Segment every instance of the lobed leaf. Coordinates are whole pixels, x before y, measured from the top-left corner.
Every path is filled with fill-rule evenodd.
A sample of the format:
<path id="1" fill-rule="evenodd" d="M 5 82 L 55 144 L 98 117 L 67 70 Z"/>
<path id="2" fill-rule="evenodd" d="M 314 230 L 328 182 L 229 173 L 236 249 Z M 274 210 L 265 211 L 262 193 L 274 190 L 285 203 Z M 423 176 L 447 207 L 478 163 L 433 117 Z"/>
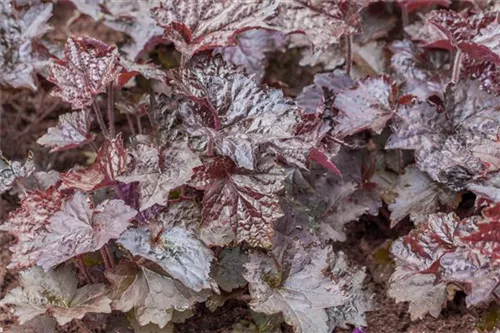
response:
<path id="1" fill-rule="evenodd" d="M 38 259 L 40 255 L 36 242 L 47 226 L 48 226 L 50 217 L 57 212 L 61 210 L 68 195 L 60 192 L 53 186 L 44 191 L 35 190 L 27 193 L 21 202 L 20 207 L 10 213 L 8 219 L 0 226 L 0 230 L 12 233 L 17 238 L 17 242 L 9 248 L 12 253 L 11 262 L 8 267 L 12 269 L 32 266 Z"/>
<path id="2" fill-rule="evenodd" d="M 111 239 L 117 239 L 128 227 L 130 220 L 134 218 L 137 212 L 128 206 L 121 200 L 107 200 L 101 203 L 95 208 L 90 198 L 78 191 L 72 198 L 65 203 L 62 209 L 51 216 L 45 232 L 41 233 L 35 244 L 41 253 L 37 263 L 46 270 L 71 258 L 81 254 L 95 251 L 100 249 Z"/>
<path id="3" fill-rule="evenodd" d="M 306 255 L 303 248 L 291 258 L 291 271 L 288 277 L 282 276 L 272 259 L 262 254 L 256 253 L 250 254 L 250 261 L 245 266 L 244 278 L 249 282 L 249 291 L 252 298 L 250 306 L 254 311 L 269 314 L 282 313 L 286 323 L 294 327 L 294 331 L 298 333 L 308 332 L 329 333 L 327 322 L 328 318 L 326 308 L 341 305 L 345 300 L 340 288 L 335 282 L 325 275 L 325 271 L 328 267 L 329 248 L 322 249 L 318 248 Z"/>
<path id="4" fill-rule="evenodd" d="M 400 176 L 396 185 L 391 191 L 396 195 L 395 199 L 387 206 L 391 212 L 391 227 L 393 227 L 406 216 L 409 215 L 411 220 L 417 225 L 425 221 L 428 215 L 439 210 L 440 206 L 452 209 L 456 209 L 460 201 L 460 196 L 434 182 L 424 173 L 413 167 L 407 167 L 404 174 Z"/>
<path id="5" fill-rule="evenodd" d="M 2 70 L 0 73 L 0 85 L 15 88 L 28 88 L 32 90 L 37 90 L 35 77 L 35 73 L 41 69 L 46 65 L 46 61 L 35 52 L 37 42 L 44 34 L 53 28 L 47 23 L 52 15 L 53 5 L 50 3 L 37 3 L 30 6 L 26 9 L 16 9 L 13 1 L 7 0 L 0 4 L 0 66 Z"/>
<path id="6" fill-rule="evenodd" d="M 496 231 L 499 223 L 498 204 L 493 204 L 483 210 L 482 216 L 472 216 L 461 220 L 454 214 L 431 214 L 426 222 L 422 223 L 408 235 L 397 240 L 393 245 L 391 250 L 396 260 L 397 268 L 391 279 L 390 295 L 400 301 L 411 301 L 412 318 L 421 317 L 429 312 L 436 317 L 446 300 L 446 286 L 451 283 L 462 288 L 467 295 L 466 301 L 469 306 L 489 301 L 495 297 L 495 289 L 498 285 L 498 236 Z M 414 291 L 408 294 L 408 290 Z"/>
<path id="7" fill-rule="evenodd" d="M 335 135 L 341 137 L 345 137 L 367 129 L 372 129 L 375 133 L 380 134 L 384 127 L 387 121 L 393 117 L 395 110 L 394 106 L 397 93 L 397 86 L 386 74 L 375 78 L 367 78 L 357 83 L 354 87 L 340 91 L 334 98 L 333 106 L 339 110 L 339 114 L 334 119 L 335 125 L 333 131 Z"/>
<path id="8" fill-rule="evenodd" d="M 0 301 L 0 305 L 9 304 L 14 306 L 15 314 L 18 318 L 21 324 L 23 324 L 42 314 L 49 313 L 57 320 L 58 324 L 63 325 L 74 319 L 82 319 L 88 312 L 111 313 L 111 300 L 107 295 L 107 287 L 103 284 L 89 284 L 77 289 L 77 280 L 69 266 L 65 266 L 45 273 L 41 268 L 35 267 L 20 273 L 21 286 L 10 290 L 4 298 Z"/>
<path id="9" fill-rule="evenodd" d="M 208 245 L 225 245 L 234 240 L 238 243 L 245 241 L 252 246 L 265 247 L 272 247 L 273 224 L 282 214 L 279 203 L 278 193 L 283 189 L 285 176 L 281 168 L 269 159 L 261 161 L 260 165 L 253 171 L 236 168 L 233 162 L 229 159 L 217 158 L 196 169 L 192 184 L 198 189 L 204 190 L 202 217 L 203 218 L 200 232 L 201 238 Z"/>
<path id="10" fill-rule="evenodd" d="M 199 292 L 203 289 L 211 289 L 218 291 L 215 281 L 209 276 L 211 264 L 213 257 L 211 250 L 207 247 L 192 233 L 180 227 L 174 227 L 168 230 L 162 230 L 158 235 L 154 235 L 150 229 L 146 227 L 142 227 L 134 229 L 129 229 L 120 237 L 119 242 L 121 244 L 134 255 L 138 255 L 157 263 L 168 273 L 174 278 L 180 281 L 189 288 L 195 291 Z"/>
<path id="11" fill-rule="evenodd" d="M 278 2 L 271 0 L 241 1 L 236 2 L 230 1 L 219 2 L 211 0 L 194 0 L 188 1 L 171 0 L 162 2 L 160 6 L 151 10 L 152 16 L 165 31 L 164 37 L 174 43 L 178 51 L 189 59 L 196 53 L 222 46 L 234 45 L 238 34 L 247 30 L 261 28 L 268 28 L 269 24 L 265 21 L 273 16 Z"/>
<path id="12" fill-rule="evenodd" d="M 48 80 L 54 83 L 58 87 L 52 94 L 61 98 L 65 101 L 71 104 L 73 109 L 80 109 L 92 104 L 97 95 L 106 91 L 107 85 L 115 79 L 119 72 L 119 56 L 115 49 L 100 41 L 87 37 L 69 37 L 64 50 L 64 58 L 52 62 L 51 67 L 51 76 Z"/>
<path id="13" fill-rule="evenodd" d="M 11 189 L 16 183 L 16 181 L 29 177 L 35 170 L 35 167 L 33 159 L 33 154 L 30 152 L 24 164 L 17 161 L 10 161 L 5 158 L 0 149 L 0 194 L 1 194 Z"/>
<path id="14" fill-rule="evenodd" d="M 208 59 L 201 57 L 194 60 L 189 68 L 172 72 L 172 82 L 178 94 L 182 96 L 184 100 L 180 106 L 180 114 L 190 136 L 194 138 L 201 138 L 200 150 L 206 150 L 207 155 L 211 155 L 212 149 L 220 155 L 230 157 L 238 166 L 252 170 L 265 150 L 265 146 L 276 141 L 295 137 L 293 131 L 299 120 L 298 108 L 288 99 L 284 98 L 281 91 L 260 86 L 253 78 L 245 75 L 242 71 L 228 65 L 219 57 Z"/>
<path id="15" fill-rule="evenodd" d="M 60 115 L 57 126 L 48 128 L 47 133 L 38 139 L 37 143 L 43 146 L 51 147 L 51 152 L 74 148 L 94 140 L 95 135 L 89 132 L 92 120 L 89 110 L 83 110 Z"/>
<path id="16" fill-rule="evenodd" d="M 305 34 L 312 45 L 315 52 L 320 51 L 325 51 L 330 45 L 339 43 L 342 36 L 356 33 L 360 31 L 360 18 L 359 11 L 369 2 L 364 0 L 348 1 L 333 1 L 319 2 L 311 0 L 292 0 L 288 1 L 280 2 L 277 16 L 270 21 L 272 25 L 287 33 L 301 33 Z"/>
<path id="17" fill-rule="evenodd" d="M 159 328 L 163 328 L 171 322 L 174 310 L 181 311 L 192 308 L 196 303 L 205 301 L 207 297 L 206 293 L 197 293 L 187 288 L 179 282 L 167 276 L 158 273 L 145 267 L 135 267 L 129 264 L 123 263 L 113 270 L 105 274 L 112 284 L 111 296 L 113 300 L 113 308 L 120 311 L 126 312 L 133 310 L 134 316 L 140 326 L 145 326 L 151 323 L 158 325 Z"/>
<path id="18" fill-rule="evenodd" d="M 97 156 L 95 162 L 89 167 L 85 169 L 73 169 L 65 173 L 61 173 L 62 184 L 61 189 L 76 189 L 85 192 L 92 191 L 107 186 L 113 185 L 125 169 L 126 159 L 126 151 L 124 147 L 121 132 L 115 138 L 106 140 L 97 152 Z"/>
<path id="19" fill-rule="evenodd" d="M 159 147 L 147 144 L 137 144 L 131 152 L 132 157 L 132 161 L 128 169 L 125 174 L 117 178 L 120 181 L 126 183 L 139 182 L 139 196 L 140 210 L 143 211 L 154 206 L 156 204 L 164 206 L 167 204 L 168 198 L 170 191 L 187 183 L 191 178 L 193 174 L 193 169 L 199 166 L 201 162 L 197 154 L 193 153 L 188 146 L 186 140 L 173 142 L 166 146 Z"/>

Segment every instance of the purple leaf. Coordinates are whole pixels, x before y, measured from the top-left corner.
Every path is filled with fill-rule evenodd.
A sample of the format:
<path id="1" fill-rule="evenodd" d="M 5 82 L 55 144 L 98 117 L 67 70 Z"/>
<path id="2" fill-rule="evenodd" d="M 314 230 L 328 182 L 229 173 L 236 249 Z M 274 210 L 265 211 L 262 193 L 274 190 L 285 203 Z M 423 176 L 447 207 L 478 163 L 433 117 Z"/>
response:
<path id="1" fill-rule="evenodd" d="M 0 149 L 0 194 L 1 194 L 11 189 L 15 184 L 17 180 L 28 177 L 35 171 L 35 167 L 33 159 L 33 155 L 30 151 L 30 153 L 24 164 L 17 161 L 10 161 L 5 158 Z"/>
<path id="2" fill-rule="evenodd" d="M 60 193 L 56 188 L 52 187 L 44 191 L 37 191 L 28 192 L 22 201 L 20 207 L 9 214 L 8 219 L 0 226 L 0 230 L 12 233 L 17 238 L 17 242 L 9 248 L 12 253 L 11 263 L 8 268 L 18 268 L 29 267 L 36 263 L 40 254 L 35 242 L 48 225 L 50 217 L 55 213 L 61 210 L 67 196 L 68 195 Z"/>
<path id="3" fill-rule="evenodd" d="M 15 88 L 28 88 L 34 90 L 38 89 L 35 83 L 35 71 L 46 64 L 46 60 L 38 59 L 35 51 L 36 47 L 36 41 L 46 33 L 52 29 L 47 23 L 52 15 L 53 4 L 49 3 L 39 3 L 29 6 L 29 9 L 17 11 L 11 2 L 7 0 L 0 3 L 0 66 L 2 70 L 0 73 L 0 85 Z"/>
<path id="4" fill-rule="evenodd" d="M 107 272 L 106 276 L 112 284 L 111 297 L 113 300 L 113 308 L 120 311 L 127 312 L 133 309 L 134 315 L 140 326 L 144 326 L 151 323 L 156 324 L 158 328 L 164 328 L 172 319 L 175 309 L 180 311 L 192 308 L 196 303 L 205 301 L 210 292 L 204 291 L 197 293 L 187 288 L 179 282 L 165 275 L 160 274 L 143 266 L 137 267 L 129 263 L 123 262 L 112 271 Z"/>
<path id="5" fill-rule="evenodd" d="M 117 77 L 119 70 L 119 57 L 114 47 L 111 47 L 100 41 L 87 37 L 70 37 L 67 42 L 64 52 L 64 58 L 53 62 L 51 66 L 51 74 L 50 81 L 56 84 L 57 88 L 52 94 L 61 98 L 72 105 L 73 109 L 79 109 L 91 105 L 98 94 L 106 91 L 106 86 Z"/>
<path id="6" fill-rule="evenodd" d="M 223 3 L 211 0 L 200 0 L 192 1 L 175 0 L 163 2 L 159 7 L 152 9 L 152 16 L 165 31 L 164 37 L 174 43 L 178 51 L 188 58 L 192 57 L 195 53 L 217 47 L 233 45 L 237 43 L 236 38 L 238 34 L 247 30 L 259 28 L 268 28 L 269 26 L 266 20 L 273 16 L 277 5 L 277 1 L 258 0 L 249 2 L 242 2 L 224 1 Z"/>
<path id="7" fill-rule="evenodd" d="M 154 262 L 159 265 L 174 278 L 179 280 L 187 287 L 198 292 L 204 289 L 212 289 L 218 293 L 218 288 L 216 283 L 210 276 L 210 271 L 211 263 L 214 258 L 210 249 L 192 233 L 180 227 L 175 227 L 162 231 L 156 236 L 147 226 L 128 230 L 120 237 L 119 242 L 121 244 L 134 255 L 138 255 Z"/>
<path id="8" fill-rule="evenodd" d="M 339 114 L 334 117 L 334 122 L 338 124 L 334 127 L 333 131 L 336 136 L 343 137 L 368 129 L 372 130 L 379 135 L 384 128 L 387 121 L 393 117 L 395 110 L 395 101 L 397 93 L 397 86 L 386 74 L 375 78 L 367 78 L 358 82 L 355 86 L 349 89 L 341 90 L 335 97 L 333 106 L 339 110 Z"/>
<path id="9" fill-rule="evenodd" d="M 14 306 L 14 312 L 21 324 L 23 324 L 39 315 L 50 313 L 57 321 L 59 325 L 64 325 L 74 319 L 82 319 L 88 312 L 111 313 L 111 300 L 107 295 L 107 288 L 105 284 L 89 284 L 77 289 L 78 282 L 69 265 L 45 273 L 40 267 L 35 267 L 20 273 L 21 286 L 15 288 L 9 291 L 5 297 L 0 301 L 0 305 L 10 304 Z"/>
<path id="10" fill-rule="evenodd" d="M 63 209 L 52 215 L 49 219 L 49 223 L 46 227 L 47 231 L 42 233 L 35 243 L 41 253 L 37 263 L 46 270 L 75 256 L 98 250 L 102 247 L 111 239 L 117 239 L 128 227 L 130 221 L 138 213 L 120 200 L 107 200 L 94 207 L 90 198 L 78 191 L 73 197 L 65 203 Z"/>
<path id="11" fill-rule="evenodd" d="M 225 245 L 234 240 L 238 243 L 245 241 L 254 247 L 272 247 L 273 224 L 282 214 L 279 203 L 278 193 L 282 190 L 284 185 L 285 175 L 280 167 L 270 160 L 264 160 L 252 171 L 237 168 L 232 161 L 226 158 L 218 158 L 206 162 L 203 166 L 196 169 L 192 185 L 198 189 L 204 190 L 201 233 L 202 240 L 209 245 Z"/>
<path id="12" fill-rule="evenodd" d="M 115 184 L 118 177 L 125 169 L 126 157 L 126 151 L 124 147 L 121 132 L 114 139 L 106 140 L 100 148 L 95 161 L 91 166 L 85 169 L 81 169 L 71 170 L 65 173 L 61 174 L 62 184 L 61 189 L 76 189 L 85 192 L 93 191 L 99 188 Z"/>
<path id="13" fill-rule="evenodd" d="M 43 146 L 51 147 L 51 152 L 74 148 L 94 140 L 95 135 L 89 132 L 92 119 L 88 110 L 82 110 L 64 114 L 59 117 L 59 121 L 56 127 L 50 127 L 44 135 L 37 140 L 37 143 Z"/>
<path id="14" fill-rule="evenodd" d="M 167 204 L 168 198 L 170 191 L 187 183 L 192 177 L 194 168 L 198 167 L 201 163 L 197 155 L 190 150 L 185 141 L 177 141 L 172 143 L 168 146 L 160 147 L 144 144 L 137 144 L 131 152 L 132 157 L 132 161 L 127 172 L 117 179 L 124 183 L 139 182 L 139 194 L 140 210 L 143 211 L 150 208 L 156 204 L 164 206 Z"/>

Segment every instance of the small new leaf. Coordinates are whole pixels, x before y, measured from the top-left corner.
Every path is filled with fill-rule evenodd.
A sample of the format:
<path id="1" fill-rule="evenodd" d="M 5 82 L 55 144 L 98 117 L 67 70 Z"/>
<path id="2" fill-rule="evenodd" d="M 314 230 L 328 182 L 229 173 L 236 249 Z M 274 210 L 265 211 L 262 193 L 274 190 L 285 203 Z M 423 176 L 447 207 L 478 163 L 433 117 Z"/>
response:
<path id="1" fill-rule="evenodd" d="M 89 110 L 87 110 L 77 111 L 59 116 L 59 121 L 56 127 L 52 127 L 48 128 L 47 133 L 40 137 L 37 141 L 38 144 L 51 148 L 50 152 L 53 152 L 77 147 L 94 140 L 95 135 L 89 132 L 92 119 Z"/>
<path id="2" fill-rule="evenodd" d="M 349 136 L 364 130 L 370 129 L 379 135 L 384 128 L 387 121 L 393 117 L 395 110 L 395 101 L 397 93 L 397 86 L 386 74 L 375 78 L 367 78 L 358 82 L 354 87 L 340 91 L 335 97 L 333 106 L 339 110 L 339 114 L 334 118 L 334 122 L 338 124 L 334 127 L 333 132 L 336 136 L 343 137 Z"/>
<path id="3" fill-rule="evenodd" d="M 24 164 L 17 161 L 10 161 L 5 158 L 0 149 L 0 194 L 1 194 L 11 189 L 15 184 L 17 180 L 28 177 L 35 171 L 35 167 L 33 159 L 33 154 L 30 152 Z"/>

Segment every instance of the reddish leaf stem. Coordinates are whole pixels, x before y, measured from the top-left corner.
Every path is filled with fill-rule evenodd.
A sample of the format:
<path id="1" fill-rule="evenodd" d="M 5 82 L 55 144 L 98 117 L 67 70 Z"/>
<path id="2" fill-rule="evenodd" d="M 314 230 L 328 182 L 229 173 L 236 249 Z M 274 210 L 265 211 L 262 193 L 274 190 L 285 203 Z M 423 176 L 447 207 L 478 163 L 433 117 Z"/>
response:
<path id="1" fill-rule="evenodd" d="M 79 328 L 81 332 L 86 333 L 92 333 L 83 323 L 81 320 L 76 319 L 75 322 L 76 324 Z"/>
<path id="2" fill-rule="evenodd" d="M 349 34 L 345 36 L 346 44 L 346 73 L 349 77 L 350 76 L 352 64 L 352 35 Z"/>
<path id="3" fill-rule="evenodd" d="M 407 5 L 403 4 L 401 7 L 402 21 L 402 25 L 403 35 L 406 39 L 407 35 L 405 28 L 406 27 L 409 25 L 409 17 Z"/>
<path id="4" fill-rule="evenodd" d="M 108 92 L 107 97 L 108 95 L 107 106 L 108 117 L 109 127 L 109 131 L 111 138 L 114 138 L 115 134 L 115 125 L 114 104 L 114 89 L 113 82 L 111 82 L 108 87 Z"/>
<path id="5" fill-rule="evenodd" d="M 127 112 L 126 115 L 125 113 L 127 119 L 128 125 L 131 131 L 131 133 L 134 137 L 136 135 L 136 131 L 135 130 L 134 125 L 130 116 Z"/>
<path id="6" fill-rule="evenodd" d="M 109 259 L 107 255 L 106 251 L 103 246 L 100 250 L 100 253 L 104 263 L 105 267 L 106 270 L 110 270 L 112 269 L 110 263 L 109 264 Z"/>
<path id="7" fill-rule="evenodd" d="M 150 97 L 150 105 L 149 109 L 147 108 L 146 107 L 146 112 L 149 122 L 150 122 L 153 134 L 153 141 L 158 147 L 158 139 L 159 141 L 158 133 L 159 133 L 158 129 L 157 122 L 154 118 L 155 118 L 152 113 L 153 112 L 151 111 L 156 109 L 156 100 L 151 92 Z"/>
<path id="8" fill-rule="evenodd" d="M 138 133 L 141 134 L 142 134 L 142 125 L 141 120 L 139 115 L 137 115 L 136 118 L 138 129 Z"/>
<path id="9" fill-rule="evenodd" d="M 102 132 L 105 137 L 109 137 L 108 133 L 102 114 L 98 105 L 97 102 L 94 101 L 92 108 L 95 114 L 99 125 Z"/>
<path id="10" fill-rule="evenodd" d="M 92 283 L 93 280 L 83 261 L 83 259 L 82 255 L 78 255 L 76 258 L 77 264 L 79 269 L 84 276 L 85 280 L 86 278 L 87 283 Z"/>
<path id="11" fill-rule="evenodd" d="M 109 244 L 105 244 L 103 248 L 104 248 L 109 260 L 110 265 L 113 270 L 115 266 L 115 260 L 113 252 L 110 249 L 108 245 Z"/>
<path id="12" fill-rule="evenodd" d="M 459 49 L 457 49 L 455 56 L 453 67 L 452 77 L 451 80 L 453 83 L 457 83 L 460 77 L 461 68 L 462 56 L 463 54 L 461 50 Z"/>

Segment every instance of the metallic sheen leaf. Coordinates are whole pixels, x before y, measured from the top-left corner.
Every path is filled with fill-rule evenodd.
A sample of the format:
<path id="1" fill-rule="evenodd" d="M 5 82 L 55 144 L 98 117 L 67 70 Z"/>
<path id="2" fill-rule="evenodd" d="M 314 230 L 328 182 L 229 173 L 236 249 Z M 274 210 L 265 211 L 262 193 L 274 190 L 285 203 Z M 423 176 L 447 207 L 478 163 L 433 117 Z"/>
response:
<path id="1" fill-rule="evenodd" d="M 107 295 L 107 287 L 103 284 L 89 284 L 77 289 L 78 282 L 69 266 L 65 266 L 45 273 L 40 267 L 34 267 L 29 270 L 21 272 L 21 286 L 10 290 L 4 298 L 0 301 L 0 305 L 9 304 L 14 306 L 15 314 L 18 318 L 21 324 L 25 323 L 34 318 L 45 313 L 50 313 L 57 321 L 60 325 L 64 325 L 74 319 L 82 319 L 88 312 L 111 313 L 111 300 Z"/>
<path id="2" fill-rule="evenodd" d="M 51 65 L 51 74 L 50 81 L 56 84 L 57 88 L 52 94 L 61 98 L 72 105 L 73 109 L 79 109 L 91 105 L 98 94 L 106 91 L 107 85 L 115 79 L 119 72 L 119 55 L 115 49 L 100 41 L 87 37 L 70 37 L 67 42 L 64 52 L 64 58 L 59 60 L 53 61 Z"/>
<path id="3" fill-rule="evenodd" d="M 89 132 L 92 119 L 89 110 L 83 110 L 62 114 L 59 118 L 57 126 L 48 128 L 47 133 L 38 139 L 37 143 L 43 146 L 51 147 L 51 152 L 74 148 L 94 140 L 95 135 Z"/>
<path id="4" fill-rule="evenodd" d="M 157 263 L 168 273 L 174 278 L 180 281 L 189 288 L 198 292 L 204 289 L 211 289 L 218 291 L 217 285 L 210 275 L 211 263 L 214 257 L 211 250 L 192 233 L 180 227 L 175 227 L 161 232 L 155 236 L 147 226 L 134 229 L 129 229 L 120 237 L 119 242 L 121 244 L 134 255 L 138 255 Z"/>

